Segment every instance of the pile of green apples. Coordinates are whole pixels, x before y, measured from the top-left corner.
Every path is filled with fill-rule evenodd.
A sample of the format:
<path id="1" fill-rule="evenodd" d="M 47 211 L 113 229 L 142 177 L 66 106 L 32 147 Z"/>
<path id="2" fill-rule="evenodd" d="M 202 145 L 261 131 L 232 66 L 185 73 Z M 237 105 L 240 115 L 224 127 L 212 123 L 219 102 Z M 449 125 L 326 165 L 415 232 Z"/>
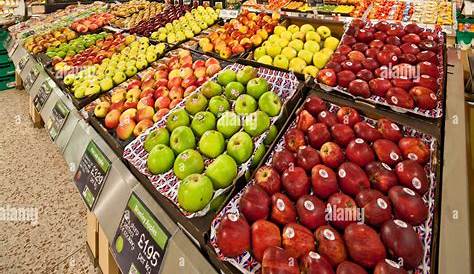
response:
<path id="1" fill-rule="evenodd" d="M 73 56 L 78 53 L 93 45 L 95 45 L 96 41 L 105 39 L 107 35 L 106 31 L 98 34 L 89 34 L 80 36 L 77 38 L 72 40 L 67 43 L 63 43 L 55 46 L 53 46 L 47 49 L 46 55 L 51 58 L 58 57 L 63 58 L 67 56 Z"/>
<path id="2" fill-rule="evenodd" d="M 160 27 L 157 32 L 152 32 L 151 39 L 172 44 L 184 41 L 193 37 L 198 34 L 203 30 L 207 29 L 209 26 L 213 25 L 218 18 L 219 15 L 220 14 L 210 7 L 205 8 L 201 6 L 197 8 L 192 10 L 171 23 L 167 23 L 164 27 Z"/>
<path id="3" fill-rule="evenodd" d="M 101 64 L 90 66 L 83 70 L 75 74 L 68 74 L 63 80 L 66 85 L 70 86 L 75 98 L 81 99 L 82 98 L 107 91 L 120 84 L 140 71 L 148 67 L 150 63 L 154 62 L 158 57 L 164 53 L 165 45 L 162 43 L 155 45 L 150 45 L 147 37 L 141 37 L 132 42 L 119 53 L 115 53 L 109 58 L 103 59 Z"/>
<path id="4" fill-rule="evenodd" d="M 233 183 L 238 174 L 238 166 L 247 163 L 255 153 L 254 141 L 269 129 L 269 135 L 276 136 L 276 129 L 271 124 L 271 118 L 279 115 L 282 107 L 282 103 L 278 95 L 273 91 L 269 90 L 269 84 L 264 78 L 258 77 L 257 72 L 253 67 L 247 66 L 237 72 L 230 69 L 224 70 L 211 81 L 206 82 L 201 88 L 184 100 L 184 108 L 175 108 L 163 121 L 163 126 L 152 131 L 146 138 L 144 142 L 144 148 L 148 153 L 147 163 L 148 171 L 153 175 L 169 173 L 170 169 L 180 182 L 177 199 L 180 207 L 187 212 L 196 212 L 206 207 L 210 202 L 215 190 L 224 189 Z M 262 154 L 261 148 L 259 154 L 263 157 L 264 151 L 264 146 Z"/>
<path id="5" fill-rule="evenodd" d="M 254 50 L 253 57 L 257 62 L 300 73 L 316 77 L 320 69 L 322 69 L 329 60 L 332 54 L 339 44 L 339 40 L 331 35 L 331 30 L 326 26 L 320 26 L 316 28 L 309 24 L 305 24 L 300 27 L 293 24 L 287 27 L 280 25 L 275 27 L 274 32 L 262 46 Z"/>

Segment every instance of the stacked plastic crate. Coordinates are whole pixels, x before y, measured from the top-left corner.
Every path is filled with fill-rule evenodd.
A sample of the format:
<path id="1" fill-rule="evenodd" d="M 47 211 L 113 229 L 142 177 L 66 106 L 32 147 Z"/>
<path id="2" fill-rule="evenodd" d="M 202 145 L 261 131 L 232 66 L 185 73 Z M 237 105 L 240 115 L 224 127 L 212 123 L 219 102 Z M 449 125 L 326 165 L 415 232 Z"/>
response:
<path id="1" fill-rule="evenodd" d="M 0 91 L 10 89 L 15 86 L 15 68 L 13 63 L 8 56 L 7 50 L 5 48 L 5 40 L 7 40 L 9 34 L 6 30 L 0 29 Z"/>

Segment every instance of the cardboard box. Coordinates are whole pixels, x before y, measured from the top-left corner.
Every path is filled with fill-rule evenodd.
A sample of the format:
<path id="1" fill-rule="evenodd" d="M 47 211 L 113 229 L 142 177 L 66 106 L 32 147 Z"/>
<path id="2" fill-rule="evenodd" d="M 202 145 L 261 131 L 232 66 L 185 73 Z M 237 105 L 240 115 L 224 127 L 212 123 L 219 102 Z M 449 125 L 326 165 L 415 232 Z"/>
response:
<path id="1" fill-rule="evenodd" d="M 94 262 L 94 266 L 96 265 L 96 261 L 98 257 L 98 222 L 96 217 L 94 213 L 88 211 L 87 216 L 87 224 L 86 231 L 87 229 L 86 241 L 88 246 Z"/>
<path id="2" fill-rule="evenodd" d="M 98 228 L 98 263 L 102 273 L 107 274 L 119 274 L 120 272 L 116 263 L 110 251 L 109 246 L 109 242 L 102 228 L 99 223 Z"/>

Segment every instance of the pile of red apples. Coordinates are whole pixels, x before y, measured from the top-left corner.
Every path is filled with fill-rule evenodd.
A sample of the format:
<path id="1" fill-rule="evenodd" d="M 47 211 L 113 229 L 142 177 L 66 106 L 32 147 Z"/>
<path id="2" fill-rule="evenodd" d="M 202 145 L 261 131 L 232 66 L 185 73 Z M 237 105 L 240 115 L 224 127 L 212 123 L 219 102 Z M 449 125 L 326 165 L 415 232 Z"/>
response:
<path id="1" fill-rule="evenodd" d="M 349 107 L 332 107 L 330 112 L 327 104 L 317 96 L 311 94 L 299 111 L 295 125 L 284 134 L 284 148 L 272 154 L 271 163 L 260 167 L 255 174 L 254 183 L 245 189 L 238 204 L 239 214 L 228 213 L 224 216 L 216 230 L 216 244 L 223 256 L 235 257 L 249 251 L 254 259 L 261 263 L 263 273 L 315 273 L 320 274 L 405 273 L 418 267 L 422 262 L 424 250 L 421 240 L 414 227 L 424 224 L 428 216 L 428 207 L 422 199 L 431 186 L 424 167 L 430 161 L 430 149 L 420 138 L 405 136 L 402 128 L 388 119 L 379 119 L 374 127 L 354 109 Z M 363 210 L 364 220 L 326 217 L 330 209 Z M 399 258 L 403 258 L 403 265 L 396 264 Z"/>
<path id="2" fill-rule="evenodd" d="M 415 109 L 430 110 L 436 108 L 439 98 L 438 92 L 440 88 L 438 79 L 440 76 L 439 67 L 443 64 L 439 54 L 441 42 L 437 33 L 432 31 L 423 29 L 414 23 L 403 26 L 399 24 L 390 24 L 385 21 L 381 21 L 373 25 L 356 19 L 348 29 L 340 45 L 324 69 L 318 73 L 318 81 L 329 86 L 337 86 L 355 96 L 367 98 L 375 95 L 385 99 L 388 104 L 407 109 Z"/>

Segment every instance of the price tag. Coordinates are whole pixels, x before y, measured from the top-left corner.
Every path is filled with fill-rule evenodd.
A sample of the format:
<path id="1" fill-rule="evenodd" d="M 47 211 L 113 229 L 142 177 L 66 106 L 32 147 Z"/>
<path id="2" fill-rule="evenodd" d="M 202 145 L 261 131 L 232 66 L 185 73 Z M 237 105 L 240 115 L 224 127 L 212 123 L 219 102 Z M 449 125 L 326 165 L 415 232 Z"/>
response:
<path id="1" fill-rule="evenodd" d="M 37 64 L 30 70 L 30 71 L 26 78 L 25 85 L 25 89 L 29 90 L 32 86 L 38 77 L 40 72 L 39 67 L 41 65 Z"/>
<path id="2" fill-rule="evenodd" d="M 224 19 L 233 19 L 237 17 L 239 13 L 239 10 L 236 10 L 222 9 L 219 16 L 220 17 Z"/>
<path id="3" fill-rule="evenodd" d="M 52 111 L 52 113 L 48 120 L 46 124 L 49 134 L 53 141 L 55 140 L 61 131 L 62 128 L 70 112 L 68 108 L 60 98 L 56 103 Z"/>
<path id="4" fill-rule="evenodd" d="M 74 178 L 75 183 L 81 195 L 90 211 L 92 209 L 102 189 L 111 167 L 111 162 L 94 142 L 90 141 L 82 157 L 75 175 Z"/>
<path id="5" fill-rule="evenodd" d="M 33 101 L 36 109 L 39 113 L 41 111 L 49 97 L 53 89 L 51 84 L 50 84 L 49 80 L 45 80 L 47 81 L 44 81 L 40 88 Z"/>
<path id="6" fill-rule="evenodd" d="M 139 273 L 143 274 L 160 273 L 160 268 L 169 239 L 171 235 L 146 206 L 133 192 L 129 200 L 114 238 L 112 245 L 112 252 L 122 273 Z"/>
<path id="7" fill-rule="evenodd" d="M 30 55 L 24 55 L 19 61 L 18 65 L 20 72 L 23 70 L 30 59 Z"/>

